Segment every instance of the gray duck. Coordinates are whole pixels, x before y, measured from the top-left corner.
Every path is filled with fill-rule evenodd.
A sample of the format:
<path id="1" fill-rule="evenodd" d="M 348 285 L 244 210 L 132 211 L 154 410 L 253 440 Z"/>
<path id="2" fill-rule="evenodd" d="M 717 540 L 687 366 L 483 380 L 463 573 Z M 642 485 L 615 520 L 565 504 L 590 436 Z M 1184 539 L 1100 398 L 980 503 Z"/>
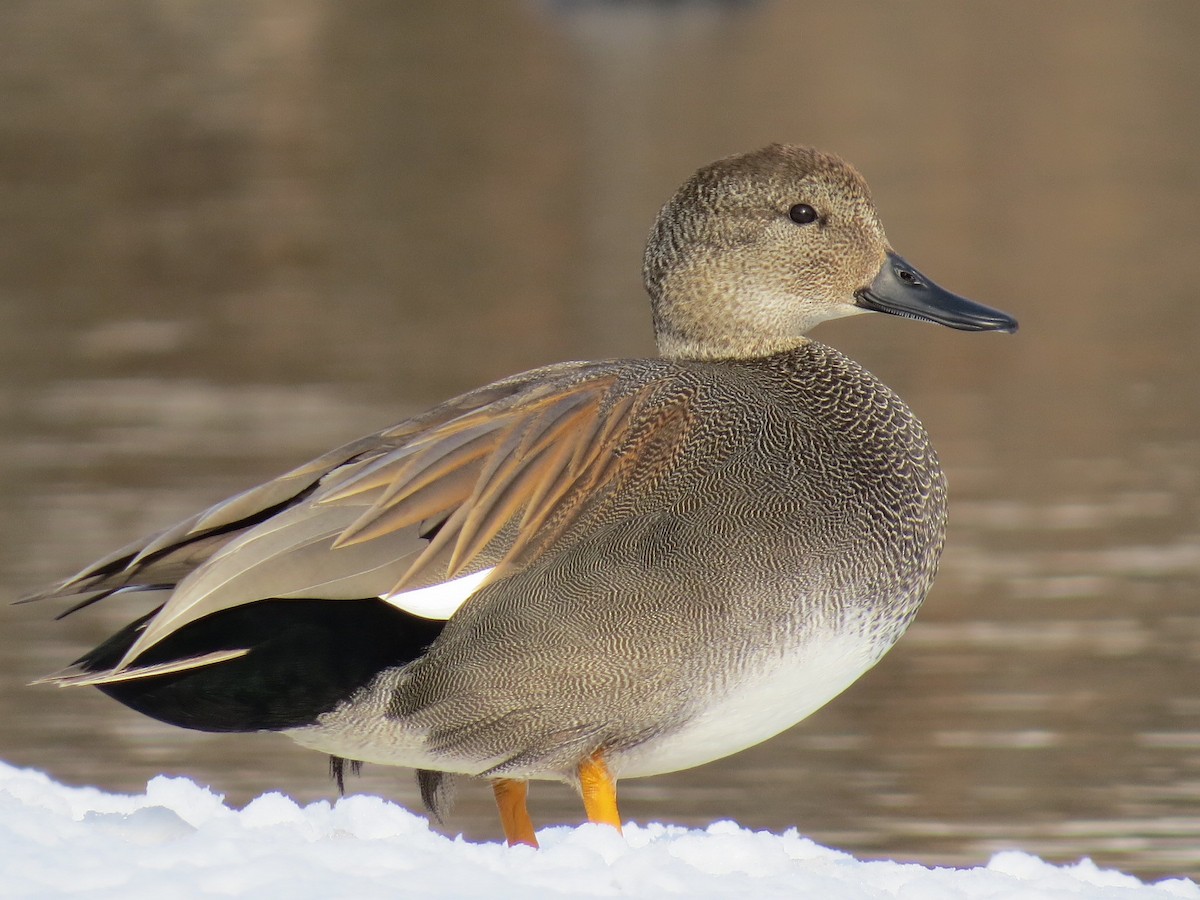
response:
<path id="1" fill-rule="evenodd" d="M 664 205 L 649 237 L 644 267 L 660 358 L 561 363 L 500 380 L 331 452 L 111 554 L 32 598 L 74 598 L 70 611 L 131 594 L 148 595 L 158 606 L 46 681 L 65 686 L 92 685 L 137 711 L 179 726 L 210 731 L 278 731 L 332 757 L 338 779 L 345 760 L 415 767 L 427 805 L 440 817 L 452 774 L 491 779 L 508 843 L 537 844 L 525 799 L 529 779 L 554 779 L 577 785 L 589 820 L 620 827 L 615 782 L 697 766 L 759 743 L 800 721 L 853 683 L 895 643 L 915 615 L 934 579 L 946 521 L 946 482 L 923 426 L 894 392 L 846 356 L 805 336 L 822 320 L 873 311 L 974 331 L 1016 331 L 1014 318 L 941 289 L 891 249 L 861 175 L 840 158 L 805 147 L 775 145 L 703 167 Z"/>

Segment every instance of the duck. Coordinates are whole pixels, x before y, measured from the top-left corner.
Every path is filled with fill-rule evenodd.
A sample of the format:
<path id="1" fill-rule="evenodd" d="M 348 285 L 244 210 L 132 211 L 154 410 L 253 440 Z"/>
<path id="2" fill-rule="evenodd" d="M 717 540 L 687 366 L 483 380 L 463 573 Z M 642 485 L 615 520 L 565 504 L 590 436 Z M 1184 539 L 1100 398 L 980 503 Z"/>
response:
<path id="1" fill-rule="evenodd" d="M 380 764 L 415 768 L 424 804 L 440 820 L 460 775 L 490 781 L 507 843 L 538 846 L 526 799 L 531 780 L 559 780 L 577 788 L 588 821 L 621 828 L 616 782 L 698 766 L 765 741 L 807 717 L 856 681 L 902 636 L 931 587 L 944 541 L 947 507 L 946 480 L 924 427 L 897 394 L 853 360 L 807 335 L 824 320 L 873 312 L 969 331 L 1015 332 L 1014 317 L 943 289 L 891 249 L 863 176 L 837 155 L 802 146 L 775 144 L 701 167 L 663 206 L 648 237 L 643 269 L 659 354 L 654 358 L 564 362 L 504 378 L 338 448 L 108 555 L 26 600 L 70 600 L 67 614 L 137 596 L 154 608 L 42 683 L 95 688 L 134 710 L 172 725 L 212 732 L 275 731 L 328 756 L 340 788 L 345 765 Z"/>

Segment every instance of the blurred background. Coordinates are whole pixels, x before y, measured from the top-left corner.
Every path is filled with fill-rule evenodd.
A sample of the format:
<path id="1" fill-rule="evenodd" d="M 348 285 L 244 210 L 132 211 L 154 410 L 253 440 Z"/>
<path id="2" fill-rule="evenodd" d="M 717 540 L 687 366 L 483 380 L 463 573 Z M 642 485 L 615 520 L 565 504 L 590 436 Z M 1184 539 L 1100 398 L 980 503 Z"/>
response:
<path id="1" fill-rule="evenodd" d="M 895 248 L 945 286 L 1019 317 L 1019 335 L 971 335 L 878 315 L 827 324 L 815 335 L 860 360 L 903 395 L 930 429 L 952 483 L 951 527 L 941 575 L 916 626 L 881 664 L 826 709 L 777 739 L 712 766 L 621 785 L 624 816 L 700 826 L 728 816 L 751 828 L 790 828 L 858 855 L 971 865 L 1012 846 L 1066 862 L 1085 856 L 1147 876 L 1200 872 L 1200 288 L 1200 5 L 1190 0 L 921 0 L 917 2 L 360 2 L 356 0 L 8 0 L 0 6 L 0 593 L 9 599 L 69 573 L 99 555 L 343 442 L 487 380 L 558 359 L 650 354 L 654 349 L 640 276 L 641 245 L 660 203 L 700 164 L 777 140 L 812 144 L 847 156 L 866 173 Z M 156 773 L 186 774 L 240 804 L 271 789 L 308 801 L 334 796 L 323 758 L 274 735 L 209 736 L 158 725 L 91 691 L 24 686 L 74 659 L 131 617 L 116 601 L 55 624 L 52 605 L 0 606 L 0 758 L 73 783 L 136 792 Z M 445 830 L 481 840 L 500 836 L 488 788 L 467 786 Z M 419 807 L 411 773 L 370 766 L 347 786 Z M 579 803 L 564 786 L 536 784 L 530 801 L 539 824 L 579 821 Z"/>

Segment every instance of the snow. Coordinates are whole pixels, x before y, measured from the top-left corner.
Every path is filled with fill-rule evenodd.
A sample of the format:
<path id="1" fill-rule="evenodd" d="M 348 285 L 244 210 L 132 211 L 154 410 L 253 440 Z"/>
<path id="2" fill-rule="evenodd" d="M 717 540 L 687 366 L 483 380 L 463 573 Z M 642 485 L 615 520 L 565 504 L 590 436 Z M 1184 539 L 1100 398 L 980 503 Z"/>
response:
<path id="1" fill-rule="evenodd" d="M 604 826 L 554 827 L 539 831 L 542 850 L 453 840 L 431 831 L 425 819 L 382 799 L 358 795 L 302 807 L 278 792 L 262 795 L 240 810 L 228 807 L 221 797 L 185 778 L 155 777 L 141 796 L 119 795 L 59 784 L 41 772 L 0 764 L 0 896 L 44 898 L 69 895 L 126 900 L 195 897 L 331 898 L 460 897 L 519 898 L 558 897 L 821 898 L 825 900 L 956 900 L 969 897 L 985 900 L 1136 900 L 1200 897 L 1200 886 L 1187 879 L 1169 879 L 1150 886 L 1129 875 L 1100 869 L 1087 860 L 1059 867 L 1022 852 L 997 853 L 986 865 L 969 869 L 932 869 L 909 863 L 860 861 L 845 853 L 820 846 L 791 830 L 782 834 L 749 831 L 724 821 L 700 831 L 660 824 L 627 825 L 623 836 Z"/>

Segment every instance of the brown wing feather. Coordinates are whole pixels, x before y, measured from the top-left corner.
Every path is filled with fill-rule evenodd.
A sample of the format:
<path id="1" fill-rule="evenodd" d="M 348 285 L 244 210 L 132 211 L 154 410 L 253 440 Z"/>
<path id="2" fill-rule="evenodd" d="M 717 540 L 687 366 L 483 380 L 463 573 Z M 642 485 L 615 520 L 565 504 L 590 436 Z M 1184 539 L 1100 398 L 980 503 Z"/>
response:
<path id="1" fill-rule="evenodd" d="M 129 544 L 92 563 L 65 580 L 23 597 L 18 602 L 93 594 L 92 603 L 126 586 L 174 585 L 226 545 L 275 511 L 298 504 L 318 483 L 328 488 L 355 477 L 379 458 L 409 444 L 419 446 L 420 434 L 463 416 L 464 412 L 512 400 L 551 373 L 558 375 L 585 374 L 590 364 L 569 363 L 525 373 L 484 387 L 451 400 L 423 414 L 330 451 L 274 479 L 229 498 L 166 529 Z"/>
<path id="2" fill-rule="evenodd" d="M 368 491 L 380 492 L 370 508 L 337 538 L 336 547 L 377 539 L 427 520 L 444 520 L 436 535 L 390 592 L 397 593 L 413 583 L 447 551 L 445 576 L 450 578 L 470 568 L 488 546 L 520 515 L 519 542 L 521 529 L 544 522 L 572 484 L 587 468 L 579 464 L 572 474 L 570 463 L 588 459 L 588 444 L 607 429 L 605 420 L 619 407 L 626 413 L 631 404 L 611 400 L 617 376 L 609 374 L 536 397 L 502 411 L 484 407 L 420 435 L 421 451 L 380 461 L 358 477 L 341 483 L 336 490 L 315 498 L 316 503 L 334 504 L 360 498 Z"/>
<path id="3" fill-rule="evenodd" d="M 144 583 L 156 566 L 171 569 L 177 589 L 113 672 L 121 672 L 146 649 L 184 625 L 215 612 L 268 597 L 329 596 L 366 587 L 382 597 L 496 566 L 493 578 L 511 573 L 572 523 L 591 500 L 624 469 L 656 464 L 642 455 L 642 447 L 680 447 L 682 434 L 657 397 L 660 382 L 652 377 L 631 385 L 613 365 L 567 365 L 494 385 L 336 451 L 202 513 L 110 560 L 106 571 L 91 567 L 53 592 L 64 594 Z M 432 522 L 439 523 L 418 553 L 418 530 Z M 188 560 L 187 572 L 166 564 L 173 556 Z M 204 545 L 204 553 L 186 553 L 190 544 Z"/>
<path id="4" fill-rule="evenodd" d="M 617 373 L 603 370 L 592 377 L 564 385 L 540 385 L 508 402 L 490 404 L 410 435 L 409 439 L 327 490 L 319 486 L 293 514 L 344 521 L 326 544 L 306 544 L 304 551 L 324 554 L 321 568 L 338 569 L 338 553 L 375 545 L 386 549 L 426 521 L 442 522 L 425 547 L 397 571 L 395 565 L 378 565 L 380 575 L 391 573 L 390 581 L 375 586 L 379 596 L 395 596 L 409 588 L 448 580 L 456 574 L 494 566 L 502 572 L 511 571 L 520 556 L 547 542 L 573 519 L 586 498 L 614 469 L 615 451 L 583 447 L 600 435 L 619 443 L 639 404 L 653 393 L 653 382 L 632 390 L 633 397 L 612 396 L 619 389 Z M 261 599 L 267 586 L 257 579 L 254 597 L 232 588 L 252 566 L 268 571 L 291 551 L 289 542 L 259 541 L 258 532 L 283 528 L 269 519 L 240 537 L 185 581 L 130 649 L 118 670 L 161 639 L 186 624 L 230 606 Z M 296 533 L 311 538 L 315 532 L 308 523 Z M 507 534 L 508 546 L 492 547 Z M 624 421 L 608 421 L 615 410 Z M 294 585 L 290 591 L 276 596 L 296 595 Z M 356 513 L 347 524 L 346 512 Z"/>

